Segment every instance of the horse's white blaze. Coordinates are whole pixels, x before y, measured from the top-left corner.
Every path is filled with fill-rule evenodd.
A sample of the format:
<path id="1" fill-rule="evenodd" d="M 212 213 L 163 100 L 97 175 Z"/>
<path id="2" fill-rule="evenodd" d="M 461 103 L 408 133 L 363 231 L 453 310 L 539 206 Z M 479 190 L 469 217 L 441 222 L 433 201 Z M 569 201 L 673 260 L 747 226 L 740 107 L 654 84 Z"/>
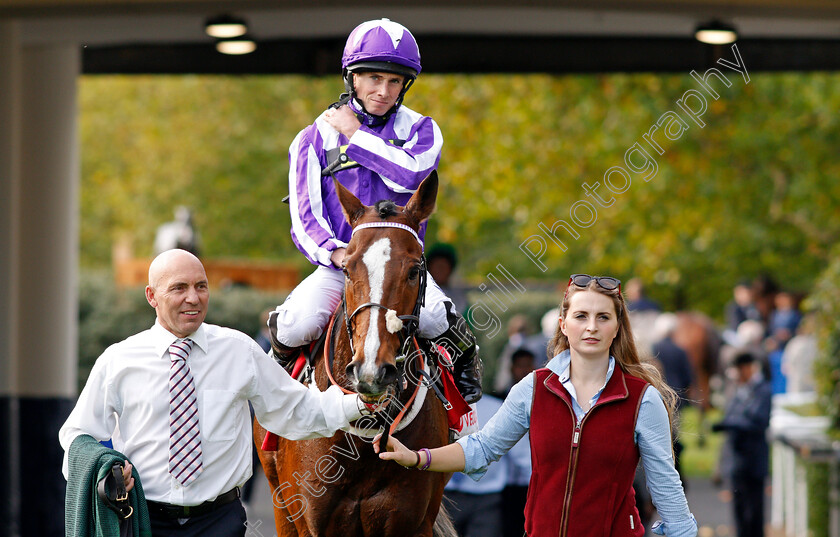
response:
<path id="1" fill-rule="evenodd" d="M 380 303 L 382 299 L 386 269 L 386 265 L 391 256 L 391 247 L 389 238 L 382 238 L 372 244 L 363 255 L 362 260 L 367 268 L 370 293 L 369 302 Z M 374 378 L 377 372 L 376 359 L 380 344 L 378 326 L 378 317 L 380 313 L 380 308 L 369 308 L 370 316 L 369 326 L 364 345 L 364 359 L 360 377 L 365 380 L 370 381 Z"/>

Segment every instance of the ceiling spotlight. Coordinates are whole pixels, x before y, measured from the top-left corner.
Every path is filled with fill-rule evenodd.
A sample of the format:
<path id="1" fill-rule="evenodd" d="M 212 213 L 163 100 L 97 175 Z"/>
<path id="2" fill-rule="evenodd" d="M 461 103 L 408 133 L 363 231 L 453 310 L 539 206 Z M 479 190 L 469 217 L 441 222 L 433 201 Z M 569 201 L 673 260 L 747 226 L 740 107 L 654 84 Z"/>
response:
<path id="1" fill-rule="evenodd" d="M 209 36 L 222 39 L 225 38 L 233 38 L 243 36 L 247 31 L 247 26 L 244 19 L 225 14 L 207 20 L 205 27 L 205 31 Z"/>
<path id="2" fill-rule="evenodd" d="M 235 55 L 241 55 L 253 52 L 256 48 L 256 44 L 247 34 L 237 37 L 217 40 L 216 45 L 217 51 L 224 54 Z"/>
<path id="3" fill-rule="evenodd" d="M 719 45 L 732 43 L 738 38 L 737 33 L 734 27 L 726 24 L 717 19 L 714 19 L 706 24 L 701 24 L 696 28 L 695 37 L 698 41 L 708 44 L 715 44 Z"/>

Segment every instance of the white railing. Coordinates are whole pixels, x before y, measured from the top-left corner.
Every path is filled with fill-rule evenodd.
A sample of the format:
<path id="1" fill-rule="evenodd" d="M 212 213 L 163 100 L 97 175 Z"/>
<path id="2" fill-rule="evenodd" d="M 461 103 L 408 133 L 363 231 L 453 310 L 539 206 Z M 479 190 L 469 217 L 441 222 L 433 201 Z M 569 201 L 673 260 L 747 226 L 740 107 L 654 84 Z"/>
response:
<path id="1" fill-rule="evenodd" d="M 840 447 L 830 440 L 826 434 L 830 419 L 824 416 L 807 417 L 795 413 L 788 408 L 815 402 L 816 395 L 812 393 L 797 393 L 775 395 L 769 433 L 772 444 L 772 483 L 771 522 L 773 529 L 787 537 L 809 537 L 808 529 L 809 497 L 806 467 L 807 462 L 829 462 L 829 499 L 830 505 L 828 527 L 829 537 L 840 537 L 840 510 L 838 506 L 838 469 L 840 461 Z"/>

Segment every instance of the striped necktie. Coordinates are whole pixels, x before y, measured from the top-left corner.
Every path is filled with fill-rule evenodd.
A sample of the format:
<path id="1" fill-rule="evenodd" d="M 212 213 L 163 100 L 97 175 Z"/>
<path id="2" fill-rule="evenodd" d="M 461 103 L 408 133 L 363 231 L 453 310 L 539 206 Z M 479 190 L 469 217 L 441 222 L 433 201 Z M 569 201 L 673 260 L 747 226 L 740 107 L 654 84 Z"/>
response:
<path id="1" fill-rule="evenodd" d="M 171 360 L 169 385 L 170 389 L 170 442 L 169 473 L 185 487 L 197 478 L 202 470 L 202 454 L 198 415 L 198 408 L 193 378 L 186 360 L 189 356 L 193 343 L 191 339 L 179 339 L 169 347 Z"/>

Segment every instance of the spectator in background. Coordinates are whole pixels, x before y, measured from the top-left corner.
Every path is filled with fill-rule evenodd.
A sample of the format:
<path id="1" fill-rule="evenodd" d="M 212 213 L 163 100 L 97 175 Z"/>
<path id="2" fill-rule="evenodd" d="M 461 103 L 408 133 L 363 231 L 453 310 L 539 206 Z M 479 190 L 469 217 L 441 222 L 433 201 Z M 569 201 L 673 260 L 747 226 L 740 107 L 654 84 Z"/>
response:
<path id="1" fill-rule="evenodd" d="M 761 321 L 761 316 L 753 301 L 752 290 L 749 281 L 740 281 L 733 289 L 733 300 L 728 303 L 725 310 L 726 324 L 726 329 L 733 334 L 737 332 L 739 325 L 746 320 L 750 320 Z"/>
<path id="2" fill-rule="evenodd" d="M 672 313 L 662 313 L 657 319 L 654 328 L 659 340 L 653 346 L 653 353 L 661 364 L 664 380 L 676 393 L 678 397 L 676 411 L 678 417 L 684 406 L 688 403 L 687 396 L 693 382 L 694 376 L 687 353 L 673 341 L 672 337 L 677 327 L 677 316 Z M 682 478 L 680 459 L 684 447 L 677 434 L 674 440 L 675 467 Z"/>
<path id="3" fill-rule="evenodd" d="M 560 308 L 554 307 L 545 312 L 540 321 L 541 332 L 532 338 L 533 343 L 530 347 L 535 353 L 537 360 L 535 366 L 540 367 L 545 365 L 550 357 L 548 351 L 548 345 L 553 336 L 560 321 Z"/>
<path id="4" fill-rule="evenodd" d="M 784 291 L 780 291 L 775 296 L 774 300 L 775 308 L 770 317 L 769 334 L 764 344 L 768 354 L 768 362 L 771 374 L 770 379 L 774 394 L 784 393 L 787 391 L 786 384 L 787 379 L 782 367 L 783 353 L 788 342 L 795 334 L 801 320 L 801 314 L 798 310 L 795 297 L 791 293 Z"/>
<path id="5" fill-rule="evenodd" d="M 502 492 L 507 482 L 509 457 L 502 457 L 498 464 L 491 467 L 481 481 L 474 481 L 462 473 L 454 473 L 445 487 L 445 495 L 453 504 L 449 512 L 459 537 L 502 537 L 503 505 Z M 479 427 L 483 427 L 502 405 L 502 400 L 485 393 L 476 404 L 474 409 Z M 524 526 L 519 526 L 520 535 Z"/>
<path id="6" fill-rule="evenodd" d="M 552 308 L 545 313 L 540 321 L 542 329 L 540 333 L 532 333 L 532 324 L 528 317 L 522 314 L 513 315 L 508 322 L 508 330 L 509 338 L 499 355 L 496 371 L 493 381 L 493 391 L 497 394 L 505 394 L 514 383 L 511 373 L 513 352 L 526 348 L 534 358 L 534 367 L 542 367 L 547 361 L 547 346 L 554 333 L 559 322 L 559 312 L 558 308 Z"/>
<path id="7" fill-rule="evenodd" d="M 267 353 L 269 352 L 271 348 L 269 327 L 268 326 L 268 322 L 272 309 L 268 309 L 263 311 L 260 317 L 260 330 L 254 339 L 263 350 Z"/>
<path id="8" fill-rule="evenodd" d="M 739 326 L 737 334 L 737 340 L 738 344 L 728 353 L 723 354 L 729 358 L 724 362 L 730 366 L 738 351 L 743 350 L 749 351 L 761 365 L 765 378 L 770 379 L 771 372 L 766 352 L 762 344 L 766 328 L 764 324 L 760 321 L 747 320 L 743 322 Z"/>
<path id="9" fill-rule="evenodd" d="M 529 435 L 527 432 L 504 456 L 507 460 L 508 473 L 505 487 L 502 492 L 503 506 L 502 518 L 503 522 L 503 533 L 505 537 L 521 537 L 525 522 L 524 512 L 527 499 L 528 487 L 531 476 L 531 456 Z M 535 370 L 538 362 L 534 353 L 528 347 L 522 347 L 512 354 L 510 371 L 512 379 L 511 386 L 516 384 Z M 556 321 L 553 326 L 557 326 Z"/>
<path id="10" fill-rule="evenodd" d="M 535 370 L 537 361 L 533 352 L 528 347 L 523 347 L 514 351 L 511 357 L 511 377 L 512 375 L 511 387 L 527 376 L 530 373 Z M 507 396 L 508 389 L 505 394 Z"/>
<path id="11" fill-rule="evenodd" d="M 654 341 L 654 324 L 661 310 L 658 304 L 645 296 L 644 284 L 640 278 L 632 278 L 627 284 L 625 291 L 626 302 L 631 324 L 636 340 L 636 346 L 640 353 L 646 356 L 651 354 Z"/>
<path id="12" fill-rule="evenodd" d="M 729 401 L 733 398 L 738 385 L 736 370 L 734 366 L 735 357 L 740 353 L 749 352 L 760 365 L 763 376 L 769 380 L 771 373 L 769 363 L 762 343 L 766 332 L 765 324 L 758 320 L 748 319 L 740 323 L 734 338 L 728 343 L 722 347 L 720 353 L 721 369 L 725 371 L 723 393 L 724 400 Z M 711 481 L 719 487 L 723 482 L 723 477 L 731 474 L 732 457 L 729 443 L 723 443 L 720 447 L 720 453 L 716 460 L 716 468 Z"/>
<path id="13" fill-rule="evenodd" d="M 765 434 L 770 422 L 772 391 L 770 383 L 763 375 L 755 356 L 749 351 L 737 353 L 734 359 L 738 384 L 734 395 L 727 405 L 722 421 L 711 426 L 714 432 L 727 432 L 727 443 L 733 460 L 729 472 L 733 496 L 733 507 L 738 537 L 764 537 L 764 489 L 769 470 L 769 447 Z"/>
<path id="14" fill-rule="evenodd" d="M 453 287 L 452 278 L 453 273 L 458 264 L 458 260 L 456 251 L 452 245 L 445 243 L 437 243 L 426 252 L 427 269 L 443 292 L 451 299 L 457 311 L 462 312 L 467 312 L 469 305 L 465 290 L 461 287 Z"/>
<path id="15" fill-rule="evenodd" d="M 736 335 L 736 344 L 733 346 L 744 348 L 760 348 L 766 330 L 765 326 L 761 321 L 755 320 L 748 320 L 741 323 L 738 327 Z"/>
<path id="16" fill-rule="evenodd" d="M 774 299 L 775 308 L 770 317 L 769 329 L 770 335 L 770 344 L 773 349 L 783 349 L 789 340 L 795 335 L 802 318 L 798 308 L 796 297 L 792 293 L 785 291 L 778 292 Z"/>
<path id="17" fill-rule="evenodd" d="M 175 209 L 174 216 L 174 220 L 166 223 L 158 227 L 154 243 L 154 249 L 156 255 L 168 250 L 175 249 L 180 249 L 185 250 L 199 257 L 198 234 L 195 229 L 191 212 L 189 208 L 185 206 L 179 206 Z"/>
<path id="18" fill-rule="evenodd" d="M 531 326 L 527 316 L 520 314 L 516 314 L 509 319 L 507 325 L 508 340 L 500 353 L 497 365 L 496 374 L 494 380 L 493 391 L 498 394 L 506 393 L 511 385 L 511 376 L 510 372 L 511 362 L 511 357 L 514 351 L 523 347 L 526 343 L 527 338 L 531 335 Z"/>
<path id="19" fill-rule="evenodd" d="M 814 319 L 813 315 L 806 315 L 800 324 L 796 335 L 786 344 L 782 358 L 782 371 L 786 378 L 786 393 L 813 392 L 815 388 L 813 372 L 813 363 L 817 354 L 817 345 L 816 338 L 813 332 L 813 325 Z"/>
<path id="20" fill-rule="evenodd" d="M 752 298 L 759 315 L 759 319 L 769 330 L 769 321 L 774 308 L 775 296 L 778 291 L 778 286 L 772 278 L 766 275 L 763 275 L 756 278 L 752 284 Z"/>
<path id="21" fill-rule="evenodd" d="M 644 284 L 640 278 L 633 278 L 628 281 L 624 290 L 626 298 L 627 308 L 630 312 L 651 311 L 660 312 L 662 307 L 657 303 L 646 296 Z"/>

